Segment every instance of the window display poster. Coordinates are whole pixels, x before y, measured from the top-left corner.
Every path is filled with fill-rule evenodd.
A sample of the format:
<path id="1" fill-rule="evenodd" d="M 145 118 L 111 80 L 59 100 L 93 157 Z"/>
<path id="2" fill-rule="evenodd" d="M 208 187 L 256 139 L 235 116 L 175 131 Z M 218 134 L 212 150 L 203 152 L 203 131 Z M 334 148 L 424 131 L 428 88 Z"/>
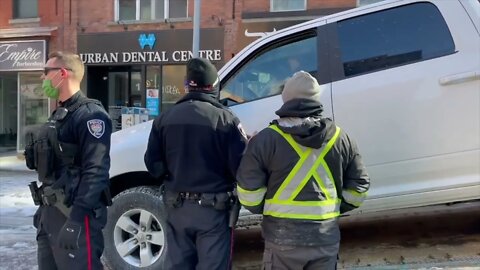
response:
<path id="1" fill-rule="evenodd" d="M 159 89 L 147 89 L 146 101 L 146 106 L 149 112 L 149 116 L 150 115 L 156 116 L 159 115 Z"/>

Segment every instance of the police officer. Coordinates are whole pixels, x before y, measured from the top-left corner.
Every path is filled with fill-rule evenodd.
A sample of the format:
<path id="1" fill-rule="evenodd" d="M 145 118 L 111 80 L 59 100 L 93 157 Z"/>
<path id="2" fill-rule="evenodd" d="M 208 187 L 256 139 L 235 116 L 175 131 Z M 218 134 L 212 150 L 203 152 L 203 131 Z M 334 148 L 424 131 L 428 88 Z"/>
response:
<path id="1" fill-rule="evenodd" d="M 261 131 L 251 139 L 238 171 L 238 195 L 241 203 L 252 212 L 265 215 L 262 222 L 262 234 L 265 239 L 265 248 L 263 261 L 264 269 L 335 269 L 339 247 L 340 235 L 338 220 L 339 215 L 360 206 L 364 199 L 369 188 L 369 178 L 356 145 L 352 139 L 331 120 L 321 116 L 323 110 L 320 98 L 323 89 L 309 73 L 300 70 L 286 81 L 282 94 L 284 104 L 276 113 L 280 118 L 276 120 L 267 128 Z"/>
<path id="2" fill-rule="evenodd" d="M 151 174 L 156 177 L 164 177 L 164 192 L 163 199 L 166 206 L 167 218 L 165 269 L 193 269 L 202 270 L 229 269 L 230 265 L 231 231 L 228 225 L 228 211 L 231 201 L 231 192 L 234 187 L 236 171 L 246 144 L 246 138 L 243 134 L 239 121 L 231 112 L 218 102 L 219 80 L 216 69 L 207 59 L 193 58 L 187 64 L 186 86 L 189 92 L 172 107 L 154 120 L 145 155 L 145 164 Z"/>
<path id="3" fill-rule="evenodd" d="M 37 229 L 38 263 L 40 270 L 63 269 L 104 269 L 100 260 L 104 247 L 102 229 L 106 222 L 106 206 L 109 202 L 109 173 L 110 161 L 109 152 L 112 127 L 110 118 L 98 101 L 86 98 L 80 91 L 80 83 L 84 74 L 84 66 L 78 55 L 65 52 L 52 52 L 44 68 L 42 89 L 47 97 L 59 100 L 59 107 L 54 111 L 46 123 L 32 137 L 32 144 L 28 145 L 25 152 L 28 168 L 37 169 L 42 186 L 38 189 L 34 181 L 30 186 L 35 203 L 40 206 L 34 217 L 34 224 Z"/>

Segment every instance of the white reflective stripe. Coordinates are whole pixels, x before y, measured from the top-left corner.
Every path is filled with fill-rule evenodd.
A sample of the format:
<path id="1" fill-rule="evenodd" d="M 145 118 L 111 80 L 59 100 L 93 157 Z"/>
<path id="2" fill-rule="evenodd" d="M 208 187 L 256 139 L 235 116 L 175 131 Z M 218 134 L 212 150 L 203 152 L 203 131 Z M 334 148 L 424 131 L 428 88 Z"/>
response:
<path id="1" fill-rule="evenodd" d="M 367 196 L 366 192 L 364 193 L 360 193 L 356 191 L 343 189 L 342 192 L 342 194 L 344 201 L 350 204 L 358 207 L 362 204 L 366 197 Z"/>
<path id="2" fill-rule="evenodd" d="M 297 201 L 292 202 L 290 201 L 277 201 L 273 202 L 270 200 L 266 200 L 264 208 L 264 215 L 268 215 L 278 217 L 291 218 L 312 219 L 316 219 L 318 220 L 331 218 L 339 215 L 340 204 L 340 200 L 318 201 L 313 202 L 311 201 L 305 201 L 307 202 Z"/>
<path id="3" fill-rule="evenodd" d="M 250 191 L 251 190 L 246 190 L 237 185 L 237 191 L 239 200 L 241 204 L 248 206 L 256 206 L 262 203 L 263 200 L 266 193 L 267 188 L 265 187 L 260 188 L 256 190 Z"/>

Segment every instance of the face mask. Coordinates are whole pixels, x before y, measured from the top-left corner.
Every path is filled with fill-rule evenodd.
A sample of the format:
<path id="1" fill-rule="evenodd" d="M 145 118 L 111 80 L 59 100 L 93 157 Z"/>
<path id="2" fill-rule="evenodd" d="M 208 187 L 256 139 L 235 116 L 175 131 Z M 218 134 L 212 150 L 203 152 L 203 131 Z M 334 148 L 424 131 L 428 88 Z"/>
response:
<path id="1" fill-rule="evenodd" d="M 42 84 L 42 88 L 46 96 L 50 98 L 57 99 L 58 99 L 59 95 L 59 90 L 58 88 L 53 86 L 52 83 L 51 79 L 44 79 Z"/>

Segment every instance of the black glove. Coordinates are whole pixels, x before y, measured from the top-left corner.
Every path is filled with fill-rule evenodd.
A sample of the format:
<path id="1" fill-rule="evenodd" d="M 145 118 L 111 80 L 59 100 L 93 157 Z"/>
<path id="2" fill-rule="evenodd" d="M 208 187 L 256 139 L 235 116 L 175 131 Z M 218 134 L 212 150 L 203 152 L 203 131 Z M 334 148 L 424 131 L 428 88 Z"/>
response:
<path id="1" fill-rule="evenodd" d="M 63 226 L 60 231 L 58 237 L 58 243 L 60 248 L 73 250 L 78 249 L 79 247 L 78 243 L 82 228 L 81 224 L 76 222 L 69 219 L 68 219 Z"/>

